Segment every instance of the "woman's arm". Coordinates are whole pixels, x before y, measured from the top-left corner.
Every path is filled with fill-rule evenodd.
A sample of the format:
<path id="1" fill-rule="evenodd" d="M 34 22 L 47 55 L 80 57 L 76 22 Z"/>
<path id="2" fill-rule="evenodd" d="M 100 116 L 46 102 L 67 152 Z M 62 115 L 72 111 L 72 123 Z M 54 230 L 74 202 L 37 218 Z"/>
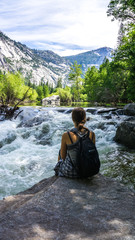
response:
<path id="1" fill-rule="evenodd" d="M 61 146 L 60 155 L 61 155 L 61 159 L 65 160 L 67 153 L 67 146 L 66 141 L 67 137 L 67 133 L 65 133 L 62 135 Z M 60 156 L 59 155 L 58 158 L 58 162 L 60 160 Z"/>

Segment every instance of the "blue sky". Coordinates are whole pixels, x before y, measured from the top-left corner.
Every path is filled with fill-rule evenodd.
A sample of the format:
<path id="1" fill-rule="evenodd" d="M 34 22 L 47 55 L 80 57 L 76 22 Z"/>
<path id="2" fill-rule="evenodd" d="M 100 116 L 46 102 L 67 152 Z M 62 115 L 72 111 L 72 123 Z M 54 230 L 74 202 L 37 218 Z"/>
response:
<path id="1" fill-rule="evenodd" d="M 112 22 L 111 17 L 107 17 L 106 11 L 110 0 L 0 0 L 0 30 L 12 39 L 18 41 L 27 45 L 28 47 L 37 49 L 46 50 L 51 50 L 60 55 L 60 56 L 64 56 L 71 55 L 95 49 L 106 46 L 107 47 L 115 48 L 117 45 L 118 25 L 117 21 Z"/>

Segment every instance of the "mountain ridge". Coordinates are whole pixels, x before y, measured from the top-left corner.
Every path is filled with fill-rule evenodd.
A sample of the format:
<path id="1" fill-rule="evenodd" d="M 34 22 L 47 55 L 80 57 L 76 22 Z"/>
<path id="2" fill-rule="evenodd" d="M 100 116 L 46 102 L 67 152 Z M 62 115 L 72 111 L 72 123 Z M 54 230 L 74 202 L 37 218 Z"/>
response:
<path id="1" fill-rule="evenodd" d="M 47 83 L 47 82 L 51 85 L 56 86 L 58 80 L 61 76 L 64 80 L 70 69 L 70 67 L 66 64 L 57 64 L 57 65 L 53 63 L 45 61 L 41 56 L 40 58 L 39 54 L 36 54 L 34 50 L 29 48 L 25 45 L 10 39 L 10 38 L 5 35 L 1 32 L 0 33 L 0 70 L 5 71 L 15 72 L 16 71 L 20 71 L 25 78 L 28 79 L 30 78 L 31 82 L 35 83 L 38 85 L 41 81 Z"/>
<path id="2" fill-rule="evenodd" d="M 25 44 L 20 43 L 13 40 L 8 37 L 0 31 L 0 70 L 4 72 L 8 71 L 13 72 L 20 71 L 25 78 L 38 85 L 41 81 L 45 83 L 49 82 L 49 85 L 56 86 L 59 78 L 61 78 L 63 84 L 67 81 L 68 75 L 70 71 L 70 67 L 76 60 L 77 63 L 82 65 L 83 72 L 85 72 L 89 67 L 94 65 L 98 68 L 103 61 L 105 57 L 112 59 L 111 58 L 111 53 L 112 49 L 105 47 L 90 51 L 89 51 L 75 55 L 62 57 L 50 50 L 44 50 L 32 49 L 28 48 Z"/>
<path id="3" fill-rule="evenodd" d="M 99 49 L 89 51 L 75 55 L 64 57 L 68 60 L 73 64 L 75 60 L 76 62 L 77 60 L 77 63 L 82 65 L 82 68 L 83 72 L 87 71 L 88 67 L 90 67 L 94 65 L 94 67 L 95 65 L 98 69 L 99 67 L 103 62 L 106 56 L 110 61 L 112 57 L 112 53 L 113 49 L 108 47 L 103 47 L 101 48 L 97 48 Z"/>

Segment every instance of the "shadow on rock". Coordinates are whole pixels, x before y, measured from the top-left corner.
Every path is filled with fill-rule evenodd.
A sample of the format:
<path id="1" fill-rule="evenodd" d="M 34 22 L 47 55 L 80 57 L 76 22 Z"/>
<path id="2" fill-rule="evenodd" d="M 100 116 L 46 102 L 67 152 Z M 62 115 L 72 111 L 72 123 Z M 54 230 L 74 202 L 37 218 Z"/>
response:
<path id="1" fill-rule="evenodd" d="M 52 177 L 44 180 L 34 186 L 30 189 L 15 196 L 8 197 L 4 200 L 0 202 L 1 209 L 0 212 L 0 235 L 2 240 L 15 239 L 24 240 L 33 239 L 31 240 L 50 239 L 71 240 L 75 239 L 110 240 L 115 240 L 128 239 L 133 240 L 135 235 L 134 223 L 135 219 L 135 208 L 134 193 L 129 191 L 122 185 L 108 178 L 106 178 L 99 174 L 91 179 L 84 180 L 78 179 L 72 179 Z"/>

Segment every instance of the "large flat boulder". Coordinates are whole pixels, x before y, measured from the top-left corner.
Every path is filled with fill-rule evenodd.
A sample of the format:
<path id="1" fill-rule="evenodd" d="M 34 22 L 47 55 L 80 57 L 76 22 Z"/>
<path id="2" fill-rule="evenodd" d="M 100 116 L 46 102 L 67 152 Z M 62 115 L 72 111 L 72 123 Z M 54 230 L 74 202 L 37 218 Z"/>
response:
<path id="1" fill-rule="evenodd" d="M 91 179 L 83 180 L 52 177 L 44 180 L 34 186 L 30 189 L 15 196 L 8 197 L 0 202 L 0 240 L 47 240 L 51 239 L 58 240 L 82 240 L 80 239 L 88 240 L 135 240 L 135 197 L 133 192 L 129 191 L 126 187 L 115 181 L 114 181 L 99 174 Z"/>

